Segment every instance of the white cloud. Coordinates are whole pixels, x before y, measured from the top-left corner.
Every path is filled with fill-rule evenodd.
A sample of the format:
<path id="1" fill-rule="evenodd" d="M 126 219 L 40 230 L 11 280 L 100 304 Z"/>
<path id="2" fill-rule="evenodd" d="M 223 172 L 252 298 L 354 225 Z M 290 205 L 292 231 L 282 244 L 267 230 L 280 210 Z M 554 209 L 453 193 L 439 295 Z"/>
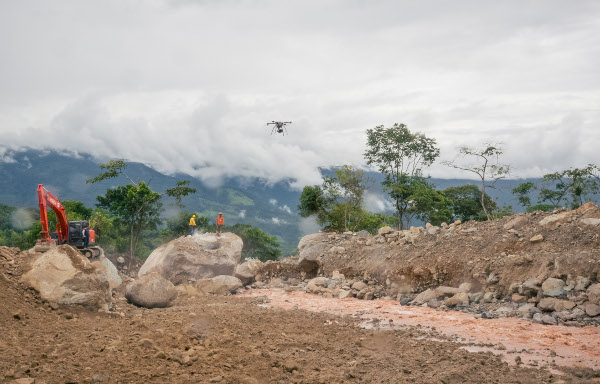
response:
<path id="1" fill-rule="evenodd" d="M 280 209 L 288 214 L 292 215 L 292 212 L 289 206 L 285 205 L 282 206 L 278 208 Z"/>
<path id="2" fill-rule="evenodd" d="M 272 217 L 271 221 L 275 224 L 278 225 L 280 225 L 282 222 L 282 220 L 276 217 Z"/>
<path id="3" fill-rule="evenodd" d="M 277 200 L 275 199 L 269 199 L 269 203 L 272 205 L 277 205 Z"/>
<path id="4" fill-rule="evenodd" d="M 67 152 L 88 152 L 102 158 L 115 157 L 144 162 L 164 172 L 185 172 L 216 186 L 229 176 L 259 177 L 269 182 L 292 179 L 295 187 L 321 182 L 317 167 L 343 164 L 364 165 L 365 130 L 379 124 L 407 123 L 409 128 L 437 138 L 444 158 L 453 158 L 457 145 L 504 141 L 507 160 L 524 176 L 534 176 L 550 170 L 600 162 L 600 109 L 600 72 L 596 69 L 600 56 L 600 3 L 594 0 L 529 2 L 431 1 L 329 2 L 307 1 L 226 1 L 216 2 L 176 0 L 141 3 L 129 0 L 110 0 L 95 3 L 67 0 L 60 2 L 0 2 L 0 136 L 5 147 L 53 148 Z M 270 135 L 266 121 L 290 119 L 289 136 Z M 466 175 L 437 164 L 429 172 L 440 178 Z M 0 148 L 0 163 L 12 159 L 6 150 Z"/>
<path id="5" fill-rule="evenodd" d="M 241 210 L 238 215 L 238 217 L 243 219 L 244 218 L 246 217 L 246 210 Z"/>

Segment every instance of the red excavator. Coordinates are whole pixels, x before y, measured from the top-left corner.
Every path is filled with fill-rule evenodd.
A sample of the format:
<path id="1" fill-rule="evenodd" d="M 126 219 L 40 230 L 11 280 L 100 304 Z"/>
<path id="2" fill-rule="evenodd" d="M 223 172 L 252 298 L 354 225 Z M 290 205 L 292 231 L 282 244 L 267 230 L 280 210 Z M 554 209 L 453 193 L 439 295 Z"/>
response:
<path id="1" fill-rule="evenodd" d="M 77 248 L 85 256 L 89 258 L 99 258 L 103 253 L 103 249 L 95 245 L 95 231 L 90 229 L 90 239 L 87 247 L 85 247 L 83 232 L 84 228 L 88 226 L 88 221 L 84 220 L 76 221 L 68 221 L 64 206 L 60 202 L 59 200 L 43 187 L 43 184 L 39 184 L 37 190 L 40 212 L 40 218 L 42 226 L 41 237 L 37 242 L 35 250 L 39 252 L 45 252 L 55 245 L 67 244 Z M 55 213 L 57 218 L 57 231 L 51 234 L 49 231 L 47 209 L 48 205 Z"/>

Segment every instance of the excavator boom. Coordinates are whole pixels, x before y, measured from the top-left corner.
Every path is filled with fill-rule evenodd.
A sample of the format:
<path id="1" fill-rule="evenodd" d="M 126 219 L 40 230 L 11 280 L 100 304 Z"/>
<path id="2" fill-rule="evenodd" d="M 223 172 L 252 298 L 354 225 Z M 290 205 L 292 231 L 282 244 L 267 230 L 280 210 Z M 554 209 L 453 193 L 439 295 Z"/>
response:
<path id="1" fill-rule="evenodd" d="M 58 221 L 57 224 L 58 244 L 62 244 L 68 241 L 68 224 L 67 217 L 64 206 L 60 203 L 61 202 L 42 186 L 44 185 L 39 183 L 37 191 L 40 211 L 40 218 L 42 226 L 41 237 L 41 242 L 44 243 L 53 242 L 49 231 L 47 211 L 48 206 L 55 212 Z"/>

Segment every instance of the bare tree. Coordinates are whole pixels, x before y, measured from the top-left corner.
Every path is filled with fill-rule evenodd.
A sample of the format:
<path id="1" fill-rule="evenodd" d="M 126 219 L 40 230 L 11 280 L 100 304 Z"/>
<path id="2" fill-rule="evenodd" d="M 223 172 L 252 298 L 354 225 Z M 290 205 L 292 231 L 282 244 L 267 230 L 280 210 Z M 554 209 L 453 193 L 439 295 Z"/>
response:
<path id="1" fill-rule="evenodd" d="M 499 159 L 503 152 L 501 145 L 485 143 L 481 148 L 462 146 L 458 149 L 459 153 L 458 157 L 472 159 L 472 162 L 460 162 L 456 159 L 452 161 L 444 161 L 441 163 L 450 167 L 470 172 L 476 174 L 479 178 L 481 182 L 481 206 L 488 220 L 490 220 L 492 217 L 485 204 L 486 188 L 495 189 L 495 185 L 498 181 L 507 177 L 510 169 L 510 165 L 500 163 Z"/>

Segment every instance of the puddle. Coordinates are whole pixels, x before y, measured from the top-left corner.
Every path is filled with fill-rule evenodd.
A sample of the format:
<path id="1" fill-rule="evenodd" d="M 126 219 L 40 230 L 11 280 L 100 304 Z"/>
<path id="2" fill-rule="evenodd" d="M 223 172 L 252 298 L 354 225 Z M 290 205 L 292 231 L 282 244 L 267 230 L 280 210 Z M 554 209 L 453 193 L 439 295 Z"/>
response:
<path id="1" fill-rule="evenodd" d="M 518 355 L 525 365 L 544 367 L 554 371 L 551 367 L 555 364 L 559 366 L 583 367 L 600 370 L 600 328 L 591 326 L 579 328 L 573 327 L 541 325 L 514 318 L 490 319 L 477 319 L 471 314 L 455 311 L 444 312 L 424 307 L 401 306 L 398 302 L 391 300 L 379 300 L 369 301 L 352 298 L 338 299 L 309 294 L 300 291 L 286 292 L 282 289 L 256 289 L 247 291 L 241 296 L 266 296 L 271 302 L 262 305 L 287 309 L 300 309 L 318 312 L 325 312 L 337 315 L 349 315 L 362 319 L 361 326 L 368 329 L 392 329 L 410 327 L 418 327 L 432 330 L 437 335 L 432 335 L 430 339 L 442 341 L 446 338 L 456 342 L 465 344 L 464 349 L 474 352 L 490 352 L 503 356 L 504 360 L 510 364 L 515 364 L 515 359 Z"/>

